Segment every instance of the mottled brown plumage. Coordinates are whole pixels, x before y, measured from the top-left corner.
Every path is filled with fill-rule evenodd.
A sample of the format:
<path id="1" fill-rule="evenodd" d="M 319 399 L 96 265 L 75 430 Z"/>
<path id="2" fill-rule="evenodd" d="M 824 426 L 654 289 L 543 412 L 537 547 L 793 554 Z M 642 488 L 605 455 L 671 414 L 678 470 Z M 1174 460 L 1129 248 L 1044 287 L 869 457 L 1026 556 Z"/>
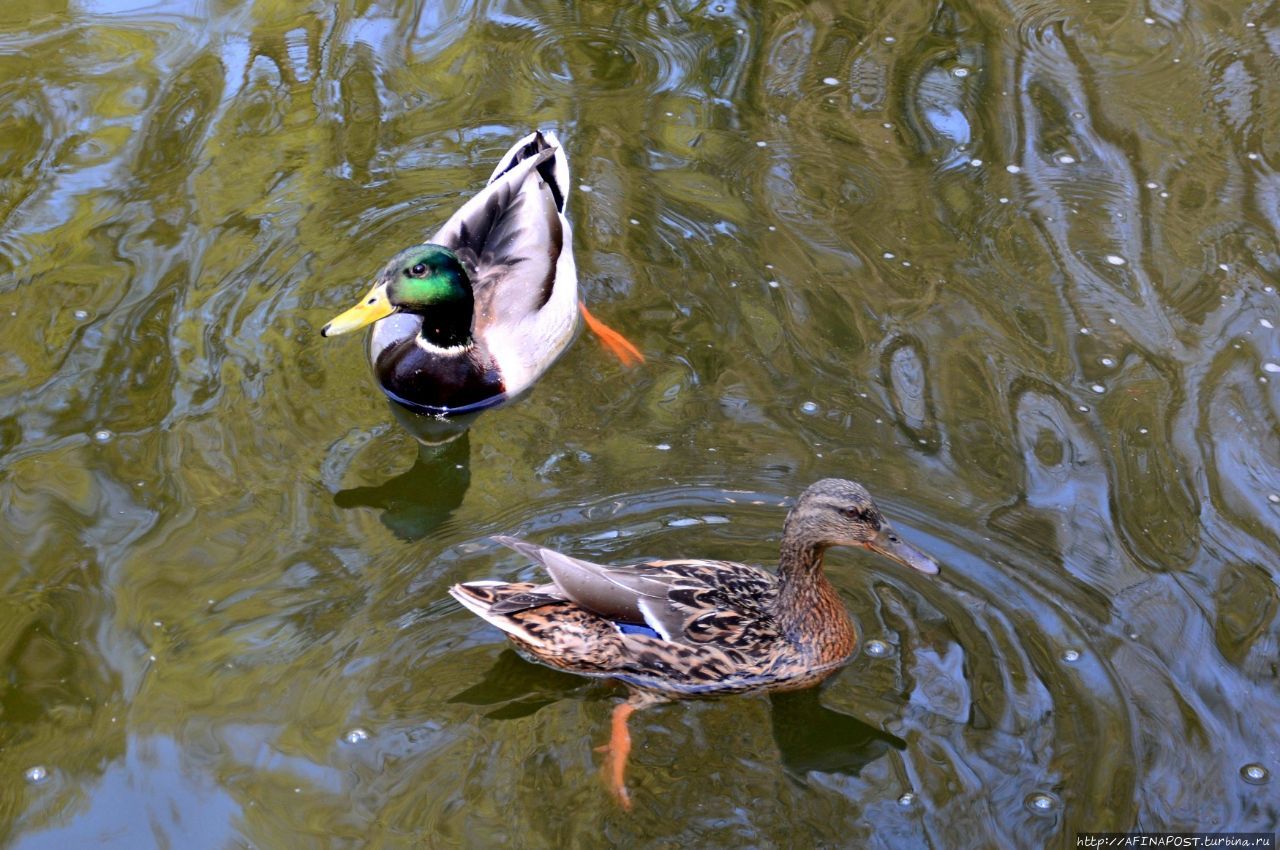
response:
<path id="1" fill-rule="evenodd" d="M 692 559 L 653 561 L 620 568 L 593 564 L 510 537 L 495 538 L 546 568 L 552 579 L 551 584 L 472 582 L 455 585 L 449 592 L 467 608 L 504 631 L 524 656 L 553 667 L 585 675 L 616 678 L 633 687 L 635 693 L 615 714 L 609 766 L 612 789 L 625 807 L 628 798 L 622 779 L 629 739 L 624 722 L 632 710 L 666 700 L 756 691 L 792 690 L 816 684 L 843 665 L 855 649 L 856 633 L 837 591 L 823 574 L 823 555 L 828 546 L 861 545 L 928 574 L 938 572 L 933 559 L 901 540 L 860 485 L 840 479 L 826 479 L 811 485 L 800 497 L 785 522 L 777 575 L 755 566 L 732 562 Z"/>

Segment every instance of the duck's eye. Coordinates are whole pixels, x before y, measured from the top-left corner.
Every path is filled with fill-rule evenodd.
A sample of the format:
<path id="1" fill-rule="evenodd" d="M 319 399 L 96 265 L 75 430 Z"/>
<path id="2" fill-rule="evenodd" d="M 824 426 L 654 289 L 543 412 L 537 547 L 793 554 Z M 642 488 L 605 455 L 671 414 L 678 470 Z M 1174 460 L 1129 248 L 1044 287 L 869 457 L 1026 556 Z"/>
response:
<path id="1" fill-rule="evenodd" d="M 427 268 L 425 264 L 421 263 L 416 263 L 410 270 L 410 274 L 415 277 L 422 277 L 426 272 Z"/>
<path id="2" fill-rule="evenodd" d="M 860 509 L 853 507 L 839 508 L 839 512 L 844 516 L 851 519 L 857 519 L 865 517 Z"/>

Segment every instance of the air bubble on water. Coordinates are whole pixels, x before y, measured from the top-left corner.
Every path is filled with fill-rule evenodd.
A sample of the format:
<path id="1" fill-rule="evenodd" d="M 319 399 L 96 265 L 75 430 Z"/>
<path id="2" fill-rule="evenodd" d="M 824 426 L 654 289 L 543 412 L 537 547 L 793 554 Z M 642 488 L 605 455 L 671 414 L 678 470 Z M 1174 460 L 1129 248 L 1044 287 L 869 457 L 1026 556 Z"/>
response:
<path id="1" fill-rule="evenodd" d="M 639 220 L 630 217 L 629 222 L 632 225 L 638 225 L 640 224 Z"/>
<path id="2" fill-rule="evenodd" d="M 1138 434 L 1145 435 L 1149 433 L 1149 429 L 1145 427 L 1138 428 Z"/>
<path id="3" fill-rule="evenodd" d="M 668 451 L 671 449 L 671 445 L 666 443 L 660 443 L 655 445 L 655 449 L 662 451 Z"/>
<path id="4" fill-rule="evenodd" d="M 1272 362 L 1265 362 L 1262 367 L 1264 371 L 1272 373 L 1280 373 L 1280 364 Z"/>
<path id="5" fill-rule="evenodd" d="M 24 773 L 26 780 L 33 784 L 39 784 L 46 780 L 48 776 L 48 770 L 43 766 L 37 765 L 27 769 Z"/>
<path id="6" fill-rule="evenodd" d="M 774 280 L 771 280 L 767 282 L 769 287 L 777 289 L 780 285 L 778 281 Z"/>
<path id="7" fill-rule="evenodd" d="M 983 160 L 976 158 L 971 159 L 969 164 L 973 166 L 978 167 L 983 165 Z"/>
<path id="8" fill-rule="evenodd" d="M 1103 385 L 1094 383 L 1090 388 L 1094 393 L 1101 394 L 1105 392 L 1105 388 Z"/>
<path id="9" fill-rule="evenodd" d="M 1250 763 L 1243 766 L 1240 770 L 1241 777 L 1247 782 L 1251 784 L 1259 785 L 1267 783 L 1270 777 L 1268 769 L 1260 763 Z"/>
<path id="10" fill-rule="evenodd" d="M 1063 652 L 1062 656 L 1063 660 L 1069 663 L 1073 663 L 1079 660 L 1081 656 L 1080 651 L 1073 649 L 1068 649 Z"/>
<path id="11" fill-rule="evenodd" d="M 1088 335 L 1092 332 L 1088 327 L 1083 327 L 1079 329 L 1079 333 L 1083 335 Z"/>
<path id="12" fill-rule="evenodd" d="M 1067 165 L 1076 163 L 1076 159 L 1073 155 L 1067 154 L 1061 154 L 1056 157 L 1056 161 L 1060 164 Z"/>
<path id="13" fill-rule="evenodd" d="M 1009 203 L 1009 198 L 1005 197 L 1001 197 L 997 200 L 1002 204 L 1006 204 Z"/>
<path id="14" fill-rule="evenodd" d="M 1155 19 L 1151 17 L 1144 17 L 1144 23 L 1151 25 L 1156 23 Z"/>
<path id="15" fill-rule="evenodd" d="M 834 77 L 825 77 L 822 82 L 826 85 L 834 86 L 839 84 L 839 80 Z"/>
<path id="16" fill-rule="evenodd" d="M 1251 160 L 1255 161 L 1259 159 L 1259 154 L 1251 152 L 1251 153 L 1247 154 L 1247 158 Z"/>
<path id="17" fill-rule="evenodd" d="M 353 745 L 365 742 L 369 737 L 369 732 L 362 727 L 356 727 L 347 732 L 344 736 L 344 741 L 349 744 Z"/>
<path id="18" fill-rule="evenodd" d="M 1086 413 L 1090 411 L 1089 406 L 1081 404 L 1076 407 L 1079 412 Z"/>
<path id="19" fill-rule="evenodd" d="M 1263 327 L 1269 329 L 1273 329 L 1274 325 L 1271 321 L 1265 318 L 1259 319 L 1259 324 Z"/>
<path id="20" fill-rule="evenodd" d="M 1126 264 L 1126 260 L 1122 257 L 1112 254 L 1108 254 L 1105 258 L 1106 262 L 1114 266 L 1122 266 Z"/>
<path id="21" fill-rule="evenodd" d="M 82 309 L 78 309 L 73 312 L 74 318 L 79 321 L 83 321 L 88 319 L 89 315 L 88 311 Z"/>
<path id="22" fill-rule="evenodd" d="M 1166 191 L 1162 191 L 1159 193 L 1159 197 L 1164 198 L 1168 198 L 1170 194 Z"/>
<path id="23" fill-rule="evenodd" d="M 896 38 L 892 36 L 885 36 L 882 41 L 887 44 L 891 44 L 896 42 Z"/>
<path id="24" fill-rule="evenodd" d="M 889 657 L 892 653 L 892 649 L 891 645 L 884 641 L 878 639 L 874 639 L 867 642 L 865 650 L 868 655 L 874 658 L 884 658 Z"/>
<path id="25" fill-rule="evenodd" d="M 109 429 L 99 429 L 92 434 L 94 441 L 100 444 L 105 444 L 110 442 L 114 435 Z"/>
<path id="26" fill-rule="evenodd" d="M 1267 498 L 1271 503 L 1276 504 L 1280 504 L 1280 493 L 1270 493 Z"/>
<path id="27" fill-rule="evenodd" d="M 892 252 L 885 251 L 882 255 L 884 259 L 894 259 L 896 255 Z"/>
<path id="28" fill-rule="evenodd" d="M 1100 357 L 1100 362 L 1103 366 L 1110 367 L 1115 366 L 1115 360 L 1110 357 Z"/>
<path id="29" fill-rule="evenodd" d="M 915 795 L 911 792 L 905 792 L 898 799 L 899 806 L 906 807 L 911 806 L 915 800 Z"/>
<path id="30" fill-rule="evenodd" d="M 1045 792 L 1036 792 L 1031 794 L 1027 797 L 1025 802 L 1028 809 L 1035 814 L 1046 815 L 1054 813 L 1058 808 L 1060 804 L 1056 797 Z"/>
<path id="31" fill-rule="evenodd" d="M 767 142 L 763 140 L 759 140 L 755 143 L 758 148 L 763 148 L 767 147 Z"/>
<path id="32" fill-rule="evenodd" d="M 819 408 L 818 404 L 812 401 L 805 401 L 801 406 L 801 411 L 809 415 L 817 414 Z"/>
<path id="33" fill-rule="evenodd" d="M 894 125 L 890 122 L 885 122 L 881 124 L 884 129 L 892 129 Z"/>
<path id="34" fill-rule="evenodd" d="M 579 188 L 582 192 L 586 193 L 590 193 L 594 191 L 593 187 L 589 185 L 584 184 L 580 184 Z"/>
<path id="35" fill-rule="evenodd" d="M 1159 188 L 1158 184 L 1154 181 L 1149 181 L 1144 185 L 1149 189 L 1155 189 Z"/>
<path id="36" fill-rule="evenodd" d="M 968 76 L 970 72 L 968 68 L 962 67 L 958 67 L 952 70 L 952 75 L 958 78 L 963 78 Z"/>
<path id="37" fill-rule="evenodd" d="M 1010 164 L 1005 166 L 1006 171 L 1012 174 L 1017 174 L 1022 171 L 1021 167 L 1015 164 Z"/>

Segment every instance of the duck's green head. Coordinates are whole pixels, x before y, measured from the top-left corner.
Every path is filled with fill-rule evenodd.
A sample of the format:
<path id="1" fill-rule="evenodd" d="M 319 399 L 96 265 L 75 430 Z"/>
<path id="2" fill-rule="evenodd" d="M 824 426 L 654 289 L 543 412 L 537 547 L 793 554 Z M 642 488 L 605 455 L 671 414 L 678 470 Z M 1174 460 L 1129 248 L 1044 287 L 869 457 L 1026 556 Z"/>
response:
<path id="1" fill-rule="evenodd" d="M 473 295 L 470 279 L 454 251 L 440 245 L 424 244 L 401 251 L 384 267 L 368 293 L 358 304 L 331 320 L 321 331 L 322 336 L 332 336 L 356 330 L 396 312 L 414 313 L 424 317 L 423 334 L 438 338 L 441 344 L 451 345 L 465 342 L 470 329 Z"/>

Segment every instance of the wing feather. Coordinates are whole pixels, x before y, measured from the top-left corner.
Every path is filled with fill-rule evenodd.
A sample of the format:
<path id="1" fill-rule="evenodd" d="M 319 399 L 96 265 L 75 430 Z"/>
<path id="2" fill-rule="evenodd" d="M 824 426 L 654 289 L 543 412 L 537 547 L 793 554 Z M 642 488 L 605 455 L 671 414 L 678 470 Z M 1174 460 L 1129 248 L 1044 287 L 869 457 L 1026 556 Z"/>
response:
<path id="1" fill-rule="evenodd" d="M 778 631 L 771 612 L 777 589 L 775 577 L 761 569 L 731 562 L 695 560 L 658 561 L 623 567 L 595 564 L 510 537 L 494 538 L 544 567 L 563 596 L 590 611 L 617 622 L 648 625 L 666 641 L 701 646 L 712 644 L 749 650 L 777 638 Z"/>

